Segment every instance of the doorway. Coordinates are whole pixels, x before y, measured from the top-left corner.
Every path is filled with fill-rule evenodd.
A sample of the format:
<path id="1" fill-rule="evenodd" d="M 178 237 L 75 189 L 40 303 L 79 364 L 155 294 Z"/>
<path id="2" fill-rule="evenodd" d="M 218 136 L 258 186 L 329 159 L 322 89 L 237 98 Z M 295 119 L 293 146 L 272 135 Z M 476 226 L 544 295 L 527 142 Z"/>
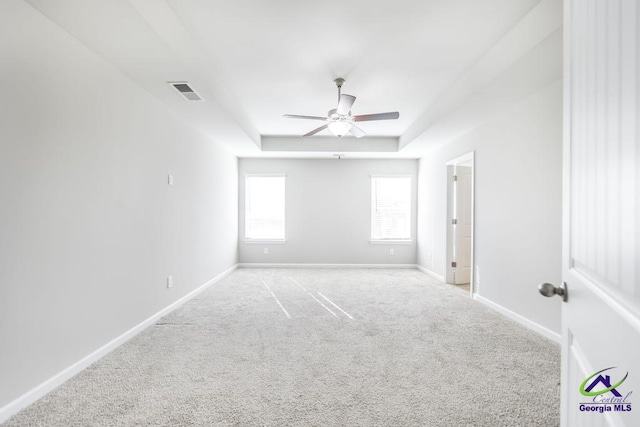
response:
<path id="1" fill-rule="evenodd" d="M 447 283 L 460 287 L 472 295 L 477 291 L 474 287 L 473 274 L 473 228 L 474 206 L 474 153 L 472 152 L 447 162 L 447 217 L 446 279 Z"/>

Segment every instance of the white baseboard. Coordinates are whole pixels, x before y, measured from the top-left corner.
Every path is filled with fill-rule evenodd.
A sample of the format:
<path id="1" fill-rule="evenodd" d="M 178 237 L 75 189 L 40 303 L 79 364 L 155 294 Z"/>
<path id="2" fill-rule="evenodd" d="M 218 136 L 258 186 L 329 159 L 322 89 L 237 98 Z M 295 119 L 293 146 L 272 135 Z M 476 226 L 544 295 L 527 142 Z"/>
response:
<path id="1" fill-rule="evenodd" d="M 442 282 L 445 282 L 444 277 L 426 268 L 419 265 L 416 265 L 416 268 L 426 274 Z"/>
<path id="2" fill-rule="evenodd" d="M 528 328 L 559 344 L 561 343 L 561 335 L 542 326 L 488 299 L 477 294 L 473 294 L 473 298 L 484 304 L 490 308 L 504 315 Z"/>
<path id="3" fill-rule="evenodd" d="M 397 268 L 398 269 L 412 269 L 416 268 L 416 264 L 333 264 L 311 263 L 239 263 L 238 268 L 368 268 L 391 269 Z"/>
<path id="4" fill-rule="evenodd" d="M 168 314 L 178 308 L 186 302 L 194 297 L 238 268 L 238 264 L 235 265 L 211 279 L 193 291 L 184 296 L 140 323 L 96 350 L 47 380 L 6 405 L 0 409 L 0 424 L 4 422 L 20 411 L 38 400 L 83 370 L 158 321 L 162 317 Z"/>

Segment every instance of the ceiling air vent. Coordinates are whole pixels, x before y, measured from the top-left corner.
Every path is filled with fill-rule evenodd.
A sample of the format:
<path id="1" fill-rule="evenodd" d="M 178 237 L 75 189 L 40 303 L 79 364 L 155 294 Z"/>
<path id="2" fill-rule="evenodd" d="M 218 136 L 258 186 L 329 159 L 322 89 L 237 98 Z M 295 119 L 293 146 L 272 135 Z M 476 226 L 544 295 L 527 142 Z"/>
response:
<path id="1" fill-rule="evenodd" d="M 189 85 L 187 82 L 167 82 L 171 85 L 185 98 L 190 101 L 200 101 L 204 99 L 196 93 Z"/>

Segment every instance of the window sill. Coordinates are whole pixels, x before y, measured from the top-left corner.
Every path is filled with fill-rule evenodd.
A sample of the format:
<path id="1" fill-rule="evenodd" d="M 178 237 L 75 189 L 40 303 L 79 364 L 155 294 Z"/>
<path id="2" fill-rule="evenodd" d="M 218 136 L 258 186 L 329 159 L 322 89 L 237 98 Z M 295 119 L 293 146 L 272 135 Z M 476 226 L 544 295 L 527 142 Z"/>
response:
<path id="1" fill-rule="evenodd" d="M 286 239 L 244 239 L 244 243 L 247 244 L 286 244 Z"/>
<path id="2" fill-rule="evenodd" d="M 412 240 L 408 239 L 382 239 L 376 240 L 372 239 L 368 242 L 370 242 L 370 244 L 395 244 L 393 245 L 402 244 L 412 244 L 413 242 Z"/>

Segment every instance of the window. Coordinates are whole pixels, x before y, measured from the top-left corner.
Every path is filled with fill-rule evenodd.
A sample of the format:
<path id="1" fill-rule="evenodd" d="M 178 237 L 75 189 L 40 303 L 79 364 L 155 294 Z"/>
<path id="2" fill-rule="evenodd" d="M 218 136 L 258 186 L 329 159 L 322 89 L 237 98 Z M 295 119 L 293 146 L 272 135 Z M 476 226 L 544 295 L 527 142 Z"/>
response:
<path id="1" fill-rule="evenodd" d="M 254 240 L 285 240 L 285 175 L 267 175 L 255 176 L 247 175 L 245 178 L 245 239 Z"/>
<path id="2" fill-rule="evenodd" d="M 411 176 L 371 176 L 371 241 L 400 240 L 410 240 L 411 236 Z"/>

